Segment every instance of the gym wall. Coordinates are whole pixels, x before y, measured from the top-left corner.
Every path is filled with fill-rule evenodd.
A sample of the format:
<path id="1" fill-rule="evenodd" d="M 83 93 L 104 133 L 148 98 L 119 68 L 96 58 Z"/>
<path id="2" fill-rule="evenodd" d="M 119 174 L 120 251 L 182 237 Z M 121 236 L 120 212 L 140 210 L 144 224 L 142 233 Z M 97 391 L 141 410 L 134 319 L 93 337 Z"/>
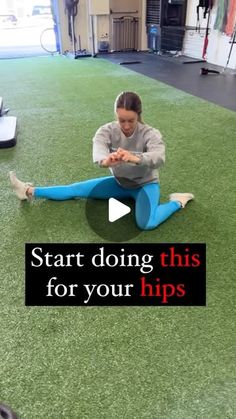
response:
<path id="1" fill-rule="evenodd" d="M 78 42 L 79 35 L 80 35 L 81 49 L 85 49 L 90 52 L 92 51 L 91 15 L 93 15 L 94 41 L 96 53 L 100 42 L 104 41 L 109 43 L 109 47 L 111 47 L 112 41 L 112 18 L 127 15 L 139 17 L 139 33 L 138 48 L 141 50 L 147 50 L 147 39 L 145 22 L 146 14 L 146 0 L 123 0 L 118 2 L 115 0 L 80 0 L 78 6 L 78 13 L 75 19 L 74 25 L 75 29 L 75 35 L 77 39 L 77 49 L 79 49 Z M 68 51 L 72 52 L 73 48 L 68 32 L 68 17 L 65 13 L 64 1 L 58 0 L 59 17 L 61 38 L 61 53 Z M 137 11 L 137 13 L 127 13 L 130 11 Z M 110 13 L 111 9 L 114 13 Z"/>
<path id="2" fill-rule="evenodd" d="M 197 18 L 196 8 L 199 3 L 199 0 L 188 0 L 187 7 L 186 26 L 193 29 L 186 30 L 183 47 L 183 54 L 196 58 L 201 59 L 206 31 L 205 30 L 207 23 L 207 17 L 203 19 L 203 9 L 199 9 L 199 15 L 200 31 L 196 30 Z M 209 32 L 207 52 L 206 56 L 207 62 L 224 67 L 226 63 L 231 45 L 230 41 L 230 37 L 223 34 L 213 28 L 216 16 L 218 3 L 216 1 L 210 13 L 209 28 Z M 234 69 L 236 68 L 236 43 L 233 48 L 228 67 Z"/>
<path id="3" fill-rule="evenodd" d="M 116 16 L 122 16 L 118 12 L 134 11 L 139 10 L 133 15 L 139 17 L 139 50 L 147 50 L 146 15 L 146 0 L 80 0 L 78 7 L 78 14 L 75 19 L 75 35 L 78 40 L 80 34 L 81 48 L 90 52 L 92 51 L 91 20 L 90 13 L 96 13 L 93 18 L 94 28 L 94 41 L 96 52 L 101 41 L 107 41 L 111 48 L 112 38 L 112 31 L 110 10 L 114 11 Z M 203 19 L 203 10 L 200 8 L 200 31 L 196 31 L 197 15 L 196 10 L 199 0 L 188 0 L 187 5 L 186 24 L 187 28 L 184 39 L 183 46 L 183 54 L 199 59 L 201 59 L 203 49 L 207 19 Z M 209 24 L 210 29 L 208 39 L 209 39 L 206 57 L 208 62 L 216 65 L 225 66 L 231 45 L 230 41 L 230 37 L 223 34 L 213 28 L 215 20 L 217 8 L 217 2 L 216 2 L 211 12 Z M 61 53 L 67 50 L 72 51 L 72 45 L 68 33 L 68 18 L 65 12 L 64 1 L 58 0 L 61 40 Z M 228 67 L 234 69 L 236 68 L 236 45 L 234 45 Z M 77 42 L 77 49 L 79 48 Z"/>

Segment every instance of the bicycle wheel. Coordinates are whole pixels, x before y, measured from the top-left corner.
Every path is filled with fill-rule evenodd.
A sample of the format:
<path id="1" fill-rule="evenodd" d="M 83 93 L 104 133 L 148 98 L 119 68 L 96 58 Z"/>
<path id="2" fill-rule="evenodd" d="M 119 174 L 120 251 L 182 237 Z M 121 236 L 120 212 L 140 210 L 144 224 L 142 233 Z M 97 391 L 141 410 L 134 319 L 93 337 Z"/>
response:
<path id="1" fill-rule="evenodd" d="M 41 32 L 40 39 L 40 44 L 43 49 L 47 52 L 51 54 L 53 54 L 57 53 L 56 44 L 56 42 L 54 28 L 50 27 L 52 28 L 46 28 Z"/>

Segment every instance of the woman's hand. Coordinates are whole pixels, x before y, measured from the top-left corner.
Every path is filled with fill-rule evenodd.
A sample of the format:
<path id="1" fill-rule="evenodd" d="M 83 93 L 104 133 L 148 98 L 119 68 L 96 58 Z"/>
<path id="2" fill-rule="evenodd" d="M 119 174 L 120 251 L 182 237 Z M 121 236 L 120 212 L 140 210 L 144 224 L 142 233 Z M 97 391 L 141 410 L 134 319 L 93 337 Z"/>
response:
<path id="1" fill-rule="evenodd" d="M 101 164 L 103 167 L 107 167 L 114 166 L 120 163 L 121 162 L 121 158 L 119 157 L 117 152 L 112 152 L 114 153 L 110 153 L 107 157 L 107 158 L 102 161 Z"/>
<path id="2" fill-rule="evenodd" d="M 136 163 L 134 164 L 140 163 L 140 161 L 141 159 L 137 156 L 133 154 L 127 150 L 120 148 L 119 147 L 116 153 L 119 160 L 125 162 Z"/>
<path id="3" fill-rule="evenodd" d="M 105 167 L 109 167 L 114 166 L 122 162 L 138 164 L 142 160 L 137 156 L 133 154 L 127 150 L 121 148 L 117 148 L 119 149 L 115 152 L 109 154 L 106 159 L 105 159 L 101 162 L 101 166 Z"/>

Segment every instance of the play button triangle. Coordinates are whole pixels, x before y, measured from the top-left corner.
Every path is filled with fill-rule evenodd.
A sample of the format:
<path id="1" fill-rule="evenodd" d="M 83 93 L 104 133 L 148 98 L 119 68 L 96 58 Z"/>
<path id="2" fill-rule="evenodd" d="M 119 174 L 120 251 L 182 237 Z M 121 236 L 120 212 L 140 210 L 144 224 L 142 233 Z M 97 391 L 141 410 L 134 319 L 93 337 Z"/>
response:
<path id="1" fill-rule="evenodd" d="M 110 198 L 109 201 L 108 216 L 109 222 L 113 222 L 121 218 L 131 212 L 131 208 L 128 206 L 122 203 L 116 199 L 114 198 Z"/>

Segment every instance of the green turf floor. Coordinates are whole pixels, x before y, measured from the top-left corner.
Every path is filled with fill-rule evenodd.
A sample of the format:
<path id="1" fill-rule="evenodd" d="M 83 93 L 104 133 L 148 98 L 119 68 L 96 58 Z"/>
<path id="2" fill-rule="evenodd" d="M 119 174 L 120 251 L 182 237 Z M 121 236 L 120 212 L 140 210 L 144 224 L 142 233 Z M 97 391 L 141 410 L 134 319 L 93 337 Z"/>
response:
<path id="1" fill-rule="evenodd" d="M 0 207 L 1 230 L 0 277 L 0 400 L 10 405 L 18 412 L 20 419 L 94 419 L 98 418 L 137 419 L 147 418 L 174 419 L 236 419 L 235 332 L 235 278 L 233 264 L 235 249 L 235 162 L 236 114 L 119 66 L 100 59 L 71 60 L 63 57 L 42 58 L 0 61 L 0 89 L 5 105 L 11 109 L 10 114 L 18 117 L 18 141 L 16 147 L 9 149 L 0 149 L 1 202 Z M 163 135 L 167 146 L 167 159 L 165 167 L 161 172 L 161 193 L 164 201 L 170 192 L 187 191 L 194 193 L 196 199 L 155 230 L 141 233 L 133 240 L 139 243 L 186 242 L 205 242 L 207 246 L 207 307 L 118 307 L 64 307 L 24 307 L 24 246 L 26 242 L 103 242 L 89 226 L 86 219 L 84 201 L 55 202 L 42 200 L 20 203 L 12 193 L 7 176 L 8 170 L 15 170 L 20 178 L 38 185 L 62 184 L 108 174 L 105 170 L 94 166 L 91 159 L 92 137 L 99 126 L 113 119 L 113 101 L 121 90 L 133 90 L 142 96 L 145 122 L 159 128 Z"/>

